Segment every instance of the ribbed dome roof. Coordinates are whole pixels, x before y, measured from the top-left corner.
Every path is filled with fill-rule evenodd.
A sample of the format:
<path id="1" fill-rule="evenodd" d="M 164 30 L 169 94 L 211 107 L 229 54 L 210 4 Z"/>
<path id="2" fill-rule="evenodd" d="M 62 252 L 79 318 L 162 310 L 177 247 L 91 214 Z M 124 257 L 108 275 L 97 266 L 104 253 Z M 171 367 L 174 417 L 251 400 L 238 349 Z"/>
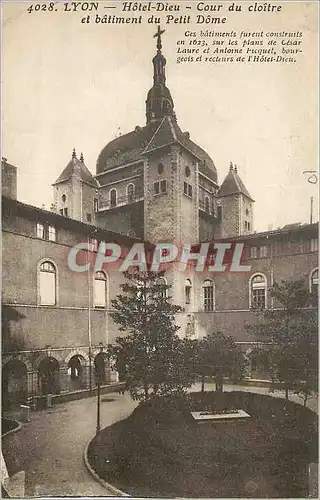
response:
<path id="1" fill-rule="evenodd" d="M 161 121 L 149 122 L 145 127 L 136 127 L 134 131 L 118 137 L 107 144 L 102 150 L 98 158 L 97 163 L 96 173 L 99 174 L 117 166 L 141 160 L 143 160 L 143 153 L 169 144 L 178 143 L 184 146 L 196 156 L 199 160 L 199 171 L 217 183 L 218 180 L 216 168 L 210 156 L 199 146 L 190 139 L 188 133 L 183 133 L 175 121 L 170 117 L 166 117 Z"/>

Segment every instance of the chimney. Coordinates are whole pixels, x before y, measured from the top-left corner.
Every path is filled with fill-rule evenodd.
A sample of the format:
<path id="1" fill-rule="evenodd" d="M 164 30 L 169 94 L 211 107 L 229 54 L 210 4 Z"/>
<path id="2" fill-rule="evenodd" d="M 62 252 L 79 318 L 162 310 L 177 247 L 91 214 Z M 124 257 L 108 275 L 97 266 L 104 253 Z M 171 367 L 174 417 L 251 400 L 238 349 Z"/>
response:
<path id="1" fill-rule="evenodd" d="M 17 167 L 12 165 L 7 162 L 7 158 L 3 157 L 2 158 L 2 195 L 12 199 L 17 199 Z"/>

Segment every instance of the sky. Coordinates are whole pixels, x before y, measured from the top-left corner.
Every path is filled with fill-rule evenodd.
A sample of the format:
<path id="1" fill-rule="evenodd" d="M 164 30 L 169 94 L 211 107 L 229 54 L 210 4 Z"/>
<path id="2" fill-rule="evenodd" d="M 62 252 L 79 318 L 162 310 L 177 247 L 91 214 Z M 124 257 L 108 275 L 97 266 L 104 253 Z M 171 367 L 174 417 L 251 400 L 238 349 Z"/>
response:
<path id="1" fill-rule="evenodd" d="M 214 160 L 220 185 L 228 171 L 230 160 L 237 165 L 239 174 L 255 202 L 254 230 L 260 231 L 279 227 L 294 222 L 310 222 L 310 197 L 314 198 L 316 213 L 318 200 L 318 185 L 310 184 L 303 171 L 318 170 L 318 2 L 280 1 L 281 13 L 248 13 L 248 2 L 236 2 L 244 7 L 242 12 L 228 14 L 228 22 L 223 28 L 209 25 L 195 25 L 195 13 L 189 25 L 165 23 L 165 13 L 161 14 L 165 32 L 163 36 L 163 53 L 167 60 L 166 70 L 167 84 L 173 97 L 178 123 L 183 131 L 188 131 L 192 140 L 205 149 Z M 53 198 L 51 185 L 58 177 L 70 159 L 73 147 L 84 154 L 86 164 L 94 175 L 98 156 L 103 147 L 120 133 L 124 134 L 145 123 L 145 101 L 147 92 L 152 85 L 152 58 L 155 54 L 155 25 L 144 23 L 140 25 L 82 24 L 83 12 L 64 12 L 62 3 L 57 3 L 57 12 L 27 12 L 29 2 L 2 2 L 2 155 L 18 168 L 18 200 L 49 209 Z M 186 30 L 199 32 L 203 29 L 260 31 L 303 31 L 303 53 L 296 64 L 193 64 L 176 62 L 176 41 L 183 38 Z M 99 11 L 104 14 L 103 7 L 117 4 L 110 2 L 100 2 Z M 195 2 L 187 2 L 198 15 Z M 111 13 L 122 15 L 119 7 Z M 166 4 L 179 2 L 170 0 Z"/>

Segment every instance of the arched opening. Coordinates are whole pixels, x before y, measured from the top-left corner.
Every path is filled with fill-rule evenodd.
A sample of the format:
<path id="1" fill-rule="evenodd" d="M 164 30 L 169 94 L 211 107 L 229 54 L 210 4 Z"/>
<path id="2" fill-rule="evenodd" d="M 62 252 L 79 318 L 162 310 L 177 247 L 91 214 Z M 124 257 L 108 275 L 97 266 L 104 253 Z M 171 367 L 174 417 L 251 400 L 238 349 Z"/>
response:
<path id="1" fill-rule="evenodd" d="M 212 281 L 210 280 L 205 280 L 203 286 L 203 301 L 204 311 L 207 312 L 214 311 L 214 286 Z"/>
<path id="2" fill-rule="evenodd" d="M 205 196 L 204 200 L 205 204 L 204 202 L 205 208 L 205 212 L 209 213 L 210 211 L 210 206 L 209 197 L 207 196 Z"/>
<path id="3" fill-rule="evenodd" d="M 161 290 L 159 290 L 159 294 L 163 299 L 167 298 L 168 294 L 167 283 L 166 279 L 163 277 L 160 278 L 159 277 L 156 283 L 157 285 L 161 286 Z"/>
<path id="4" fill-rule="evenodd" d="M 39 381 L 41 394 L 58 394 L 60 391 L 60 378 L 59 363 L 54 357 L 48 357 L 44 359 L 39 363 L 38 371 L 39 373 Z"/>
<path id="5" fill-rule="evenodd" d="M 57 287 L 56 272 L 56 268 L 52 262 L 48 261 L 45 261 L 40 264 L 39 271 L 39 301 L 40 305 L 56 305 L 57 299 Z"/>
<path id="6" fill-rule="evenodd" d="M 100 384 L 104 384 L 107 383 L 110 379 L 110 368 L 108 358 L 106 353 L 102 352 L 100 352 L 95 356 L 94 361 L 94 366 L 95 378 L 96 382 L 97 382 L 99 378 Z"/>
<path id="7" fill-rule="evenodd" d="M 262 274 L 257 274 L 251 277 L 250 284 L 250 295 L 249 297 L 250 307 L 254 309 L 265 309 L 267 306 L 267 282 L 266 277 Z"/>
<path id="8" fill-rule="evenodd" d="M 110 206 L 113 207 L 117 205 L 117 193 L 116 189 L 111 189 L 109 194 L 110 198 Z"/>
<path id="9" fill-rule="evenodd" d="M 99 307 L 104 308 L 107 306 L 107 279 L 106 274 L 102 271 L 97 271 L 94 276 L 94 307 L 99 308 Z"/>
<path id="10" fill-rule="evenodd" d="M 85 359 L 80 355 L 75 355 L 70 358 L 68 365 L 68 377 L 69 389 L 72 391 L 81 389 L 85 388 L 84 371 Z"/>
<path id="11" fill-rule="evenodd" d="M 7 408 L 16 404 L 20 404 L 26 401 L 27 397 L 27 369 L 26 364 L 19 360 L 11 360 L 3 366 L 2 371 L 2 403 L 4 408 Z"/>
<path id="12" fill-rule="evenodd" d="M 185 283 L 185 303 L 187 304 L 191 304 L 191 300 L 192 284 L 191 280 L 188 278 L 186 278 Z"/>
<path id="13" fill-rule="evenodd" d="M 129 203 L 133 202 L 134 200 L 135 188 L 134 184 L 130 183 L 127 187 L 127 198 Z"/>

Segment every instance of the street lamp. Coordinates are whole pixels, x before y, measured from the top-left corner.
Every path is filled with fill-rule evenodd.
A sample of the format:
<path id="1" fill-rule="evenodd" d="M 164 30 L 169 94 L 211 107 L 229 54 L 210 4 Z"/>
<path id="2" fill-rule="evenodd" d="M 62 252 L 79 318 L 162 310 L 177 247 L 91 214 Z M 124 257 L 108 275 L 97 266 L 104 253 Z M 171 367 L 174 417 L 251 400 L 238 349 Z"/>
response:
<path id="1" fill-rule="evenodd" d="M 101 421 L 100 414 L 100 407 L 101 403 L 100 398 L 100 394 L 101 384 L 104 382 L 105 378 L 105 362 L 104 357 L 102 351 L 103 348 L 101 346 L 101 352 L 96 357 L 94 363 L 95 378 L 97 386 L 97 414 L 96 431 L 96 435 L 100 432 L 101 426 L 100 419 Z"/>
<path id="2" fill-rule="evenodd" d="M 90 395 L 92 392 L 92 339 L 91 316 L 91 305 L 92 297 L 91 290 L 93 287 L 93 279 L 90 278 L 91 259 L 89 257 L 91 253 L 91 248 L 92 242 L 89 236 L 96 235 L 97 231 L 96 228 L 88 234 L 87 239 L 87 267 L 88 295 L 88 340 L 89 362 L 89 387 Z"/>

